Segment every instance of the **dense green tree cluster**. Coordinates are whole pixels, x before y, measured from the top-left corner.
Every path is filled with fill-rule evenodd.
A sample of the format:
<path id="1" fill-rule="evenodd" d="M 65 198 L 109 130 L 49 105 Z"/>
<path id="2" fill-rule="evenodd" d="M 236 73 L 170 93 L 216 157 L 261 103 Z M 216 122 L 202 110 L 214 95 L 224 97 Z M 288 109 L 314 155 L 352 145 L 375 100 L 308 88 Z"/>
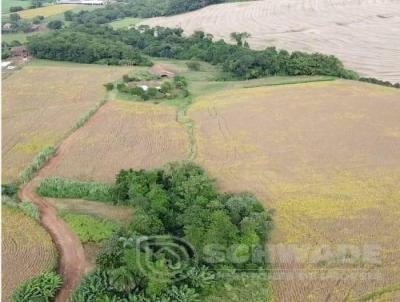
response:
<path id="1" fill-rule="evenodd" d="M 238 270 L 251 270 L 264 268 L 267 260 L 265 246 L 271 227 L 271 215 L 265 211 L 255 197 L 248 193 L 238 194 L 226 194 L 217 191 L 213 180 L 209 178 L 201 168 L 191 163 L 180 164 L 172 163 L 161 169 L 146 171 L 122 170 L 117 176 L 115 184 L 112 189 L 115 202 L 135 207 L 135 214 L 130 224 L 116 232 L 105 244 L 96 259 L 96 270 L 84 279 L 70 301 L 92 301 L 183 301 L 187 302 L 198 301 L 207 294 L 212 287 L 222 280 L 217 274 L 220 269 L 234 273 Z M 59 185 L 59 191 L 65 190 L 72 192 L 71 188 Z"/>
<path id="2" fill-rule="evenodd" d="M 358 78 L 355 73 L 344 68 L 342 62 L 335 57 L 317 53 L 311 54 L 300 52 L 291 53 L 271 47 L 260 51 L 250 49 L 241 45 L 231 45 L 222 40 L 214 41 L 212 36 L 199 31 L 188 37 L 183 36 L 183 30 L 179 28 L 171 28 L 140 26 L 136 29 L 124 30 L 114 30 L 110 27 L 100 26 L 80 25 L 55 33 L 51 33 L 38 37 L 32 37 L 28 44 L 30 52 L 37 57 L 42 58 L 89 63 L 119 63 L 127 61 L 133 61 L 137 64 L 148 64 L 147 60 L 140 54 L 156 57 L 161 57 L 188 60 L 200 60 L 221 65 L 224 71 L 237 78 L 249 79 L 275 75 L 326 75 L 352 79 Z M 136 60 L 131 58 L 136 56 Z"/>
<path id="3" fill-rule="evenodd" d="M 42 35 L 38 35 L 31 38 L 28 44 L 28 51 L 33 55 L 42 59 L 50 59 L 62 61 L 71 61 L 81 63 L 96 63 L 114 65 L 151 65 L 151 62 L 138 51 L 134 50 L 126 44 L 122 42 L 108 39 L 100 35 L 93 35 L 88 33 L 70 30 L 65 30 Z"/>
<path id="4" fill-rule="evenodd" d="M 104 24 L 119 19 L 127 17 L 144 18 L 172 15 L 194 10 L 213 4 L 227 2 L 224 0 L 201 0 L 203 1 L 195 0 L 130 0 L 106 6 L 103 8 L 90 11 L 81 11 L 77 13 L 74 13 L 70 11 L 65 13 L 65 17 L 66 21 L 72 21 L 79 24 Z"/>

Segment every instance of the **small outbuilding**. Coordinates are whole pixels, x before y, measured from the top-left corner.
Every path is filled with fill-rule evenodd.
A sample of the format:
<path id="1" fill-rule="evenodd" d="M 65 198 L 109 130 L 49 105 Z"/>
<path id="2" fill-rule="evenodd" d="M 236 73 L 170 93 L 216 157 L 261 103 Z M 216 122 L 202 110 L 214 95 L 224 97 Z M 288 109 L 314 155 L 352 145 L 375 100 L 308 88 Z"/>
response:
<path id="1" fill-rule="evenodd" d="M 151 74 L 164 78 L 173 78 L 175 75 L 175 73 L 171 71 L 168 70 L 161 65 L 155 65 L 151 67 L 150 72 Z"/>
<path id="2" fill-rule="evenodd" d="M 10 50 L 12 58 L 13 57 L 27 57 L 28 53 L 26 47 L 22 46 L 15 46 L 17 47 L 12 47 Z"/>
<path id="3" fill-rule="evenodd" d="M 2 27 L 3 30 L 7 31 L 12 29 L 13 25 L 10 23 L 5 23 Z"/>

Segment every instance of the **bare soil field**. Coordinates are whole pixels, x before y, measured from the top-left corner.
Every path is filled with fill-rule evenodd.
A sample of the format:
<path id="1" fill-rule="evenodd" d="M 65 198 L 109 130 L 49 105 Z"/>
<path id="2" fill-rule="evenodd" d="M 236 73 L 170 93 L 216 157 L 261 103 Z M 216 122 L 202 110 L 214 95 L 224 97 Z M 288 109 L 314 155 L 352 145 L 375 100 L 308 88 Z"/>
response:
<path id="1" fill-rule="evenodd" d="M 2 153 L 3 161 L 2 179 L 4 183 L 15 181 L 23 168 L 32 160 L 35 155 L 46 147 L 59 143 L 80 117 L 94 106 L 96 102 L 104 98 L 106 93 L 103 84 L 118 79 L 130 69 L 126 68 L 54 63 L 46 65 L 32 63 L 3 81 L 2 127 L 3 131 Z"/>
<path id="2" fill-rule="evenodd" d="M 240 89 L 218 92 L 197 98 L 188 113 L 196 125 L 197 161 L 216 179 L 223 190 L 234 191 L 248 190 L 254 193 L 265 203 L 266 207 L 275 209 L 275 226 L 271 246 L 274 293 L 277 301 L 345 301 L 400 282 L 400 243 L 399 239 L 400 219 L 400 90 L 351 81 L 326 82 Z M 287 249 L 288 253 L 282 253 L 281 247 Z"/>
<path id="3" fill-rule="evenodd" d="M 14 289 L 21 283 L 46 271 L 53 270 L 57 263 L 57 251 L 48 233 L 36 221 L 22 213 L 20 210 L 7 206 L 2 206 L 2 301 L 9 302 Z"/>
<path id="4" fill-rule="evenodd" d="M 252 48 L 263 49 L 268 46 L 274 46 L 292 51 L 297 50 L 333 54 L 339 57 L 347 67 L 353 69 L 364 76 L 370 76 L 394 82 L 400 82 L 400 63 L 398 59 L 400 50 L 400 2 L 396 0 L 361 0 L 357 1 L 337 0 L 262 0 L 258 1 L 231 3 L 209 6 L 203 9 L 185 14 L 169 17 L 155 18 L 142 22 L 151 26 L 182 27 L 189 34 L 196 30 L 201 30 L 213 34 L 217 39 L 222 38 L 229 42 L 231 32 L 248 32 L 253 36 L 248 40 Z"/>
<path id="5" fill-rule="evenodd" d="M 43 176 L 56 176 L 84 180 L 94 180 L 108 182 L 113 182 L 117 173 L 122 169 L 134 168 L 143 169 L 159 167 L 168 162 L 185 159 L 188 151 L 186 130 L 176 120 L 176 111 L 174 107 L 158 104 L 123 101 L 110 101 L 97 112 L 84 127 L 78 130 L 74 135 L 73 141 L 68 142 L 68 149 L 60 155 L 55 165 L 50 164 L 43 172 Z"/>

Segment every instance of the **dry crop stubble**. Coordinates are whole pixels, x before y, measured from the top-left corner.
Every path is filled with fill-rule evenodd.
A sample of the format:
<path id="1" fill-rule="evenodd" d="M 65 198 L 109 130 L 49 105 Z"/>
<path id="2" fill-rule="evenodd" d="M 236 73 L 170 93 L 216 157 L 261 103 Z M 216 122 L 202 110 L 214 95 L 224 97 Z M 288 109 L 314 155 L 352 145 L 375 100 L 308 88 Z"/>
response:
<path id="1" fill-rule="evenodd" d="M 189 111 L 189 115 L 197 126 L 198 162 L 206 168 L 218 181 L 223 190 L 241 191 L 247 190 L 255 193 L 268 207 L 276 209 L 273 244 L 297 244 L 301 246 L 292 252 L 306 259 L 304 264 L 300 261 L 285 262 L 280 260 L 276 249 L 272 250 L 274 277 L 284 280 L 273 280 L 275 295 L 278 301 L 339 301 L 364 294 L 378 288 L 399 282 L 400 262 L 400 245 L 398 241 L 400 222 L 399 200 L 400 194 L 400 141 L 399 136 L 400 92 L 395 89 L 348 81 L 335 81 L 226 91 L 199 97 Z M 314 262 L 309 258 L 325 245 L 333 249 L 344 244 L 359 247 L 363 245 L 377 245 L 381 250 L 379 257 L 381 264 L 359 262 L 343 265 L 334 256 Z M 334 276 L 330 279 L 316 278 L 312 274 Z M 300 276 L 290 275 L 298 272 L 307 274 Z M 361 274 L 349 279 L 350 273 Z M 311 251 L 307 249 L 307 244 L 315 248 Z"/>
<path id="2" fill-rule="evenodd" d="M 59 143 L 82 115 L 93 107 L 100 99 L 104 98 L 106 93 L 103 84 L 118 79 L 131 69 L 116 67 L 107 67 L 73 64 L 57 64 L 45 65 L 34 64 L 28 65 L 5 80 L 2 87 L 3 107 L 2 119 L 3 127 L 3 142 L 2 146 L 3 164 L 2 179 L 4 183 L 15 181 L 22 170 L 34 157 L 38 153 L 46 147 Z"/>
<path id="3" fill-rule="evenodd" d="M 122 169 L 134 168 L 139 169 L 157 168 L 170 161 L 184 160 L 188 152 L 188 140 L 185 128 L 176 121 L 176 108 L 166 105 L 140 102 L 118 101 L 111 101 L 101 108 L 83 128 L 79 129 L 76 137 L 69 147 L 68 152 L 62 155 L 57 165 L 46 171 L 47 176 L 56 176 L 84 180 L 93 180 L 107 182 L 113 182 L 116 174 Z"/>
<path id="4" fill-rule="evenodd" d="M 400 2 L 395 0 L 364 0 L 356 1 L 334 0 L 264 0 L 213 5 L 197 11 L 170 17 L 160 17 L 144 21 L 143 24 L 154 26 L 181 27 L 189 34 L 196 30 L 201 30 L 214 35 L 216 39 L 222 38 L 229 42 L 231 32 L 248 32 L 253 36 L 248 40 L 252 48 L 263 49 L 268 46 L 273 46 L 293 51 L 298 50 L 310 52 L 319 52 L 338 56 L 348 68 L 353 69 L 363 75 L 377 78 L 394 82 L 400 82 L 400 63 L 398 59 L 400 48 Z"/>
<path id="5" fill-rule="evenodd" d="M 21 283 L 44 272 L 54 269 L 57 261 L 57 252 L 55 246 L 46 230 L 40 226 L 38 222 L 22 213 L 20 210 L 3 205 L 2 210 L 2 295 L 3 301 L 9 301 L 13 290 Z"/>

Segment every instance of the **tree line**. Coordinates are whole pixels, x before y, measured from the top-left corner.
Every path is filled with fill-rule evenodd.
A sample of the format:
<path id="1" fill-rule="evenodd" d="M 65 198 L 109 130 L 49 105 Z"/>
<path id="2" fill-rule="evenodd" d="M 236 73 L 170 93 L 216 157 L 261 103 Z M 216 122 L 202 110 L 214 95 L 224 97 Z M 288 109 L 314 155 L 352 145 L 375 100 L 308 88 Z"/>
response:
<path id="1" fill-rule="evenodd" d="M 203 1 L 195 0 L 133 0 L 126 2 L 121 2 L 106 6 L 102 8 L 90 11 L 82 11 L 75 13 L 69 11 L 65 13 L 66 21 L 71 21 L 80 24 L 103 24 L 111 22 L 115 20 L 128 17 L 143 18 L 148 18 L 160 16 L 168 16 L 195 10 L 212 4 L 216 4 L 226 2 L 225 0 L 201 0 Z"/>
<path id="2" fill-rule="evenodd" d="M 87 25 L 76 25 L 59 31 L 28 38 L 28 49 L 31 54 L 39 58 L 86 63 L 122 64 L 150 65 L 151 63 L 147 56 L 186 60 L 199 60 L 221 66 L 223 71 L 239 79 L 249 79 L 277 75 L 323 75 L 334 76 L 349 79 L 354 79 L 358 77 L 355 72 L 345 69 L 341 61 L 334 56 L 317 53 L 294 52 L 290 53 L 285 50 L 278 50 L 274 47 L 269 47 L 264 50 L 252 50 L 243 43 L 236 45 L 229 44 L 222 40 L 215 41 L 212 35 L 199 31 L 188 37 L 183 35 L 183 30 L 179 28 L 148 27 L 143 25 L 136 28 L 115 30 L 108 26 Z"/>

